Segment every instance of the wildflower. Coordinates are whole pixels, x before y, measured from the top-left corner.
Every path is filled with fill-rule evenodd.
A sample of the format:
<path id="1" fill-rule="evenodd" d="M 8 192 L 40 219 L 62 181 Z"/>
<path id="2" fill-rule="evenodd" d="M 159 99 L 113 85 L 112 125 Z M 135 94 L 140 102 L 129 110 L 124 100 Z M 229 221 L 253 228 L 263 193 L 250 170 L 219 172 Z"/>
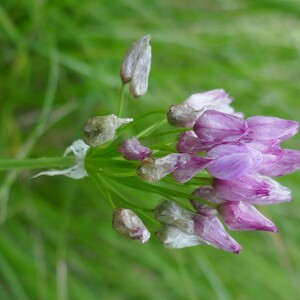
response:
<path id="1" fill-rule="evenodd" d="M 148 86 L 148 78 L 151 66 L 151 46 L 149 45 L 150 37 L 148 34 L 140 39 L 130 47 L 126 53 L 122 63 L 121 71 L 120 75 L 123 83 L 127 83 L 131 81 L 130 91 L 133 96 L 138 97 L 143 95 L 147 92 Z"/>
<path id="2" fill-rule="evenodd" d="M 188 211 L 171 201 L 166 200 L 159 203 L 155 210 L 155 215 L 158 221 L 160 221 L 163 225 L 158 234 L 159 239 L 164 246 L 168 248 L 179 248 L 192 246 L 196 245 L 205 244 L 227 251 L 235 253 L 239 253 L 241 249 L 240 245 L 227 233 L 222 224 L 215 215 L 216 211 L 207 207 L 202 208 L 197 213 Z"/>
<path id="3" fill-rule="evenodd" d="M 227 202 L 223 203 L 218 206 L 218 210 L 224 221 L 229 229 L 238 231 L 243 230 L 251 231 L 256 230 L 261 230 L 273 232 L 277 232 L 278 230 L 276 226 L 268 219 L 261 214 L 254 206 L 248 203 L 239 201 L 237 202 Z"/>
<path id="4" fill-rule="evenodd" d="M 125 159 L 130 160 L 142 160 L 148 157 L 152 154 L 152 152 L 149 148 L 142 145 L 136 137 L 133 137 L 133 138 L 126 140 L 121 144 L 120 149 L 119 149 Z"/>
<path id="5" fill-rule="evenodd" d="M 150 233 L 141 220 L 132 210 L 128 209 L 117 208 L 114 212 L 113 217 L 113 223 L 112 225 L 113 229 L 122 235 L 126 237 L 130 238 L 134 240 L 139 240 L 143 243 L 145 243 L 149 240 L 150 236 Z"/>
<path id="6" fill-rule="evenodd" d="M 84 166 L 84 160 L 87 152 L 89 148 L 89 146 L 85 144 L 82 140 L 77 140 L 73 142 L 71 146 L 67 147 L 65 151 L 63 157 L 67 156 L 69 153 L 73 153 L 75 156 L 75 164 L 73 167 L 63 170 L 53 170 L 41 172 L 34 176 L 32 177 L 34 178 L 38 177 L 42 175 L 53 176 L 58 175 L 62 175 L 75 179 L 80 179 L 84 177 L 88 176 Z"/>
<path id="7" fill-rule="evenodd" d="M 169 124 L 176 126 L 183 127 L 189 127 L 193 126 L 197 119 L 207 110 L 215 110 L 226 113 L 230 114 L 234 114 L 234 111 L 230 104 L 233 100 L 229 96 L 224 90 L 220 89 L 216 89 L 210 91 L 191 95 L 188 99 L 185 100 L 183 104 L 176 105 L 172 105 L 167 115 Z"/>
<path id="8" fill-rule="evenodd" d="M 103 144 L 113 139 L 115 135 L 116 130 L 122 125 L 133 121 L 133 119 L 129 118 L 119 118 L 112 114 L 110 115 L 93 117 L 88 120 L 83 126 L 84 136 L 84 140 L 88 145 L 93 146 L 98 146 Z"/>

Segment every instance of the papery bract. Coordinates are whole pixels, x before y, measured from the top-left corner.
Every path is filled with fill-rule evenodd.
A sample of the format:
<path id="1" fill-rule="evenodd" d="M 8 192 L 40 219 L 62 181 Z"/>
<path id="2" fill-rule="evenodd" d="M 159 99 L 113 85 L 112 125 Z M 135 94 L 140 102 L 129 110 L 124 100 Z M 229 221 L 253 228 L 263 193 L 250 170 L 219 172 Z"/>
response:
<path id="1" fill-rule="evenodd" d="M 152 154 L 152 152 L 149 148 L 142 145 L 136 137 L 132 138 L 124 141 L 121 145 L 119 151 L 122 153 L 124 158 L 128 160 L 140 160 L 144 159 L 148 157 Z"/>
<path id="2" fill-rule="evenodd" d="M 81 139 L 74 141 L 71 146 L 67 147 L 67 148 L 64 153 L 64 157 L 68 155 L 69 153 L 73 153 L 75 156 L 75 162 L 74 166 L 71 167 L 63 170 L 53 170 L 45 171 L 41 172 L 34 176 L 32 177 L 35 178 L 44 175 L 50 176 L 63 175 L 69 177 L 73 179 L 80 179 L 89 175 L 86 171 L 84 164 L 84 160 L 87 152 L 90 147 L 83 142 Z"/>
<path id="3" fill-rule="evenodd" d="M 261 214 L 254 206 L 248 203 L 244 202 L 234 202 L 228 201 L 230 202 L 223 203 L 218 206 L 218 210 L 228 228 L 232 230 L 241 231 L 241 230 L 248 231 L 260 230 L 274 232 L 278 231 L 277 227 L 268 219 Z"/>

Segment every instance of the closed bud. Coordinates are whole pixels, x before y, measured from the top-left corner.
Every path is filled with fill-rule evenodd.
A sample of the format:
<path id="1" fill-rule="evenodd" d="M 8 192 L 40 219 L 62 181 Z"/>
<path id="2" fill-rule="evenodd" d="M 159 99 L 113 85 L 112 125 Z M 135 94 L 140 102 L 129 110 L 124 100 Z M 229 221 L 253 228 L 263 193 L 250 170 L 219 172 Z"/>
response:
<path id="1" fill-rule="evenodd" d="M 151 46 L 149 45 L 150 37 L 148 34 L 140 39 L 131 46 L 126 53 L 122 64 L 121 71 L 120 75 L 123 83 L 127 83 L 131 81 L 131 85 L 130 90 L 131 94 L 135 97 L 139 97 L 143 95 L 147 92 L 148 86 L 148 78 L 150 70 L 151 64 Z"/>
<path id="2" fill-rule="evenodd" d="M 98 146 L 103 144 L 113 139 L 115 135 L 116 130 L 122 125 L 133 121 L 133 119 L 127 118 L 118 118 L 113 114 L 105 116 L 99 116 L 90 118 L 83 126 L 84 135 L 84 139 L 85 143 L 91 146 Z"/>
<path id="3" fill-rule="evenodd" d="M 112 225 L 113 229 L 122 235 L 128 238 L 135 240 L 139 240 L 143 243 L 144 243 L 148 241 L 150 237 L 150 233 L 141 220 L 133 211 L 129 209 L 124 209 L 118 208 L 114 210 L 113 219 L 113 223 Z"/>
<path id="4" fill-rule="evenodd" d="M 148 157 L 152 154 L 152 152 L 149 148 L 142 145 L 136 137 L 132 138 L 124 141 L 121 145 L 119 151 L 122 153 L 124 158 L 128 160 L 142 160 Z"/>

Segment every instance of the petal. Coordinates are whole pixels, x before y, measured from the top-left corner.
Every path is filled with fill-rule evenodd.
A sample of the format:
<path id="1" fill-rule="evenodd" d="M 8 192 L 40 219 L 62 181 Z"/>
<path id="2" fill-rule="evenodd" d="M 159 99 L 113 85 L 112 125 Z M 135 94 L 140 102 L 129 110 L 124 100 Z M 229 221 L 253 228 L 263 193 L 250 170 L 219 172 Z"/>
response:
<path id="1" fill-rule="evenodd" d="M 260 230 L 274 232 L 278 231 L 277 227 L 268 219 L 261 214 L 254 206 L 248 203 L 242 202 L 227 202 L 219 205 L 218 210 L 228 228 L 232 230 L 240 231 L 242 230 L 249 231 Z"/>
<path id="2" fill-rule="evenodd" d="M 214 179 L 213 186 L 217 196 L 224 199 L 232 201 L 246 201 L 250 203 L 265 196 L 270 195 L 270 190 L 271 188 L 269 184 L 258 177 L 253 175 L 246 175 L 241 177 L 236 180 L 230 180 Z"/>
<path id="3" fill-rule="evenodd" d="M 241 138 L 251 134 L 246 123 L 243 119 L 227 114 L 212 110 L 207 110 L 198 118 L 193 128 L 200 141 L 205 143 L 209 142 L 217 144 L 219 143 L 239 141 Z"/>
<path id="4" fill-rule="evenodd" d="M 281 119 L 279 118 L 264 116 L 256 116 L 247 119 L 247 123 L 250 129 L 253 133 L 252 137 L 253 139 L 262 140 L 278 139 L 281 141 L 285 140 L 295 135 L 298 131 L 299 123 L 294 121 Z"/>
<path id="5" fill-rule="evenodd" d="M 218 218 L 212 215 L 208 216 L 204 216 L 200 214 L 196 214 L 194 218 L 194 226 L 195 234 L 201 237 L 205 243 L 216 248 L 231 252 L 238 254 L 241 250 L 241 246 L 227 233 L 222 224 Z"/>
<path id="6" fill-rule="evenodd" d="M 210 186 L 202 186 L 193 191 L 192 195 L 208 201 L 215 203 L 221 203 L 225 201 L 225 200 L 217 196 L 215 190 Z M 198 211 L 198 208 L 197 208 L 200 202 L 193 200 L 192 203 L 193 207 Z"/>
<path id="7" fill-rule="evenodd" d="M 284 149 L 282 154 L 280 158 L 276 161 L 274 163 L 274 161 L 269 164 L 263 164 L 259 169 L 259 173 L 263 175 L 272 176 L 270 177 L 281 176 L 286 175 L 300 169 L 300 151 L 289 149 Z"/>
<path id="8" fill-rule="evenodd" d="M 242 145 L 221 144 L 210 149 L 207 153 L 207 157 L 216 159 L 207 167 L 208 172 L 217 178 L 222 179 L 231 180 L 235 179 L 256 169 L 263 160 L 263 156 L 260 152 L 241 144 Z"/>

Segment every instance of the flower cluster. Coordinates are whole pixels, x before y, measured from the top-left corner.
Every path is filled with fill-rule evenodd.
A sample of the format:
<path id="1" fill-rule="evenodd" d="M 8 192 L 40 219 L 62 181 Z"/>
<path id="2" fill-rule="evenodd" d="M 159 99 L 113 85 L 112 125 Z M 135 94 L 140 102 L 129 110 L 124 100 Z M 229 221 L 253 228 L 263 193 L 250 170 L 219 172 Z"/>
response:
<path id="1" fill-rule="evenodd" d="M 145 146 L 135 136 L 120 143 L 120 136 L 127 127 L 136 125 L 132 118 L 121 118 L 123 103 L 123 94 L 125 85 L 130 84 L 130 94 L 135 97 L 143 96 L 147 91 L 151 60 L 150 35 L 141 38 L 129 48 L 124 57 L 120 74 L 122 82 L 120 90 L 118 117 L 114 114 L 92 117 L 83 125 L 84 141 L 78 139 L 66 150 L 65 155 L 71 153 L 75 154 L 75 165 L 64 170 L 54 170 L 42 172 L 37 175 L 63 175 L 76 179 L 91 176 L 102 194 L 114 208 L 113 219 L 113 229 L 125 237 L 146 243 L 149 239 L 150 233 L 142 221 L 131 208 L 137 208 L 145 214 L 150 210 L 129 200 L 111 182 L 130 188 L 157 193 L 165 197 L 170 194 L 170 199 L 159 202 L 152 212 L 161 225 L 157 233 L 162 244 L 168 248 L 179 248 L 203 244 L 238 254 L 242 247 L 229 235 L 224 226 L 233 231 L 242 231 L 258 230 L 277 232 L 277 227 L 257 210 L 254 205 L 273 204 L 291 201 L 291 191 L 272 178 L 285 175 L 300 169 L 300 151 L 282 148 L 281 143 L 298 133 L 298 122 L 266 116 L 256 116 L 245 119 L 243 113 L 234 111 L 231 105 L 233 100 L 223 89 L 217 89 L 192 95 L 181 104 L 171 106 L 167 114 L 169 125 L 180 127 L 178 141 L 172 146 L 173 152 L 162 150 L 154 144 Z M 124 203 L 127 208 L 116 208 L 113 197 Z M 145 133 L 152 131 L 156 124 L 151 125 L 137 135 L 144 137 Z M 185 184 L 187 192 L 177 194 L 179 184 Z M 203 179 L 210 177 L 210 184 L 203 186 Z M 175 180 L 164 180 L 171 173 Z M 134 178 L 135 173 L 145 181 Z M 160 181 L 155 187 L 150 183 Z M 183 206 L 191 209 L 182 208 L 179 203 Z M 193 178 L 192 184 L 188 182 Z"/>
<path id="2" fill-rule="evenodd" d="M 168 120 L 171 125 L 182 127 L 193 126 L 192 130 L 188 130 L 180 134 L 176 148 L 179 153 L 172 153 L 162 157 L 152 157 L 150 149 L 145 150 L 136 138 L 125 141 L 120 149 L 126 159 L 134 152 L 135 159 L 142 160 L 137 171 L 138 175 L 148 181 L 157 181 L 171 173 L 178 182 L 185 183 L 198 174 L 204 168 L 213 178 L 211 186 L 201 186 L 192 193 L 193 199 L 198 198 L 210 202 L 211 206 L 202 204 L 195 200 L 191 201 L 196 212 L 186 211 L 173 202 L 167 201 L 160 203 L 155 210 L 155 216 L 163 225 L 158 234 L 162 243 L 169 248 L 177 248 L 201 244 L 208 244 L 221 249 L 238 253 L 241 248 L 229 235 L 218 218 L 218 214 L 230 230 L 261 230 L 275 232 L 279 231 L 275 225 L 258 211 L 253 204 L 274 204 L 291 201 L 291 192 L 288 188 L 281 185 L 272 178 L 288 174 L 300 168 L 300 152 L 295 150 L 281 148 L 281 143 L 296 134 L 299 126 L 297 122 L 273 117 L 259 116 L 244 119 L 242 113 L 236 113 L 230 105 L 232 100 L 225 91 L 219 89 L 211 91 L 192 95 L 182 105 L 173 105 L 168 112 Z"/>

